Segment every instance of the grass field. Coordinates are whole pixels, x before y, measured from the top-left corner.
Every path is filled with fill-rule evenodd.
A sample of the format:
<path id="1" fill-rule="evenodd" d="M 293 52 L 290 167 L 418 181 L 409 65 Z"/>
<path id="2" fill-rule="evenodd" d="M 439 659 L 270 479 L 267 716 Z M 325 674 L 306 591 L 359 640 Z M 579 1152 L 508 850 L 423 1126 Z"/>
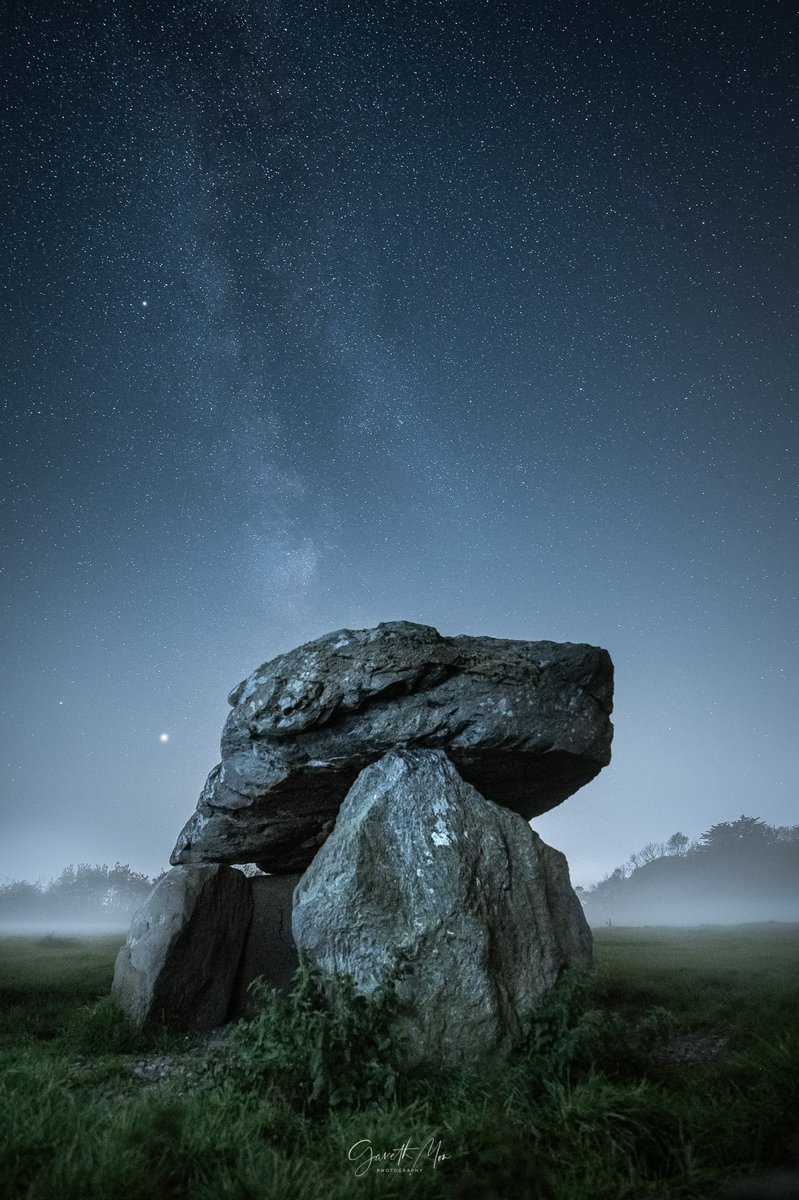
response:
<path id="1" fill-rule="evenodd" d="M 292 1004 L 275 996 L 263 1016 L 210 1052 L 186 1039 L 131 1031 L 107 999 L 118 939 L 10 938 L 0 940 L 0 1195 L 45 1200 L 152 1200 L 165 1197 L 295 1200 L 348 1200 L 358 1197 L 578 1200 L 713 1197 L 722 1181 L 756 1171 L 799 1165 L 799 926 L 762 925 L 697 929 L 602 929 L 595 932 L 597 969 L 588 986 L 566 984 L 532 1025 L 527 1043 L 506 1062 L 484 1062 L 449 1078 L 404 1073 L 380 1027 L 380 1014 L 361 1010 L 330 1015 L 302 996 Z M 381 1157 L 408 1143 L 404 1154 Z"/>

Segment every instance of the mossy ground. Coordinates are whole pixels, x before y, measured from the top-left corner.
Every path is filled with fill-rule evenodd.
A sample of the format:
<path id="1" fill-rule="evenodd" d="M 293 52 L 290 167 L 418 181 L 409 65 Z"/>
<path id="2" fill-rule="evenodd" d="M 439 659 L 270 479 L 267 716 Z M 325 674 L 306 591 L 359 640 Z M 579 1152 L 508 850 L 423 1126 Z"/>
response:
<path id="1" fill-rule="evenodd" d="M 274 995 L 258 1020 L 211 1053 L 182 1038 L 131 1031 L 107 998 L 118 939 L 9 938 L 0 942 L 0 1185 L 3 1196 L 55 1200 L 156 1200 L 160 1197 L 350 1200 L 354 1197 L 531 1198 L 574 1200 L 711 1197 L 722 1180 L 762 1168 L 796 1165 L 799 1146 L 799 927 L 768 925 L 709 929 L 603 929 L 596 932 L 597 969 L 589 984 L 566 983 L 532 1025 L 526 1045 L 508 1061 L 485 1061 L 451 1076 L 407 1074 L 384 1036 L 382 1009 L 348 1002 L 330 1013 L 307 977 L 291 1002 Z M 719 1050 L 688 1064 L 668 1050 L 682 1039 L 706 1037 Z M 392 1159 L 372 1158 L 406 1144 L 413 1149 Z"/>

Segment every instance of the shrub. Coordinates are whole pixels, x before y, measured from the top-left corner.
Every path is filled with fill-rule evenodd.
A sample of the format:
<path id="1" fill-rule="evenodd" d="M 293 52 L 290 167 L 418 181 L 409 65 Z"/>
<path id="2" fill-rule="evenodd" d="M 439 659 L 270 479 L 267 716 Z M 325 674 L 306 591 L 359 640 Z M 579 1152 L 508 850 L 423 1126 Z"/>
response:
<path id="1" fill-rule="evenodd" d="M 208 1068 L 217 1083 L 221 1077 L 233 1080 L 238 1088 L 263 1091 L 264 1087 L 279 1091 L 292 1105 L 312 1115 L 343 1107 L 355 1109 L 394 1099 L 401 1054 L 389 1030 L 395 1007 L 393 985 L 384 986 L 369 997 L 357 994 L 349 977 L 339 975 L 325 988 L 318 974 L 304 960 L 295 974 L 293 991 L 286 995 L 260 981 L 251 986 L 262 1008 L 256 1017 L 241 1021 L 229 1031 L 222 1049 Z"/>

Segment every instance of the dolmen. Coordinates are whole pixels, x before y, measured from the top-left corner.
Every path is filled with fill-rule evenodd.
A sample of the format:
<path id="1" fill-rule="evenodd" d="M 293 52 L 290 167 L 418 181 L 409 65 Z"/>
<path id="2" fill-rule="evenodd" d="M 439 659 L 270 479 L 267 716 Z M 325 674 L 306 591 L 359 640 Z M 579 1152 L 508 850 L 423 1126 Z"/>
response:
<path id="1" fill-rule="evenodd" d="M 177 1029 L 207 1028 L 253 1010 L 248 984 L 258 976 L 287 989 L 301 951 L 331 989 L 344 974 L 363 995 L 389 983 L 397 995 L 396 1033 L 412 1061 L 454 1066 L 486 1051 L 511 1046 L 565 969 L 584 970 L 591 964 L 591 935 L 562 854 L 543 843 L 528 822 L 564 801 L 610 762 L 613 667 L 607 651 L 590 645 L 441 635 L 431 626 L 389 621 L 370 630 L 338 630 L 261 665 L 230 693 L 219 764 L 214 767 L 171 855 L 172 869 L 159 881 L 133 922 L 115 969 L 114 992 L 123 1010 L 139 1025 L 158 1019 Z M 254 864 L 251 877 L 232 864 Z"/>

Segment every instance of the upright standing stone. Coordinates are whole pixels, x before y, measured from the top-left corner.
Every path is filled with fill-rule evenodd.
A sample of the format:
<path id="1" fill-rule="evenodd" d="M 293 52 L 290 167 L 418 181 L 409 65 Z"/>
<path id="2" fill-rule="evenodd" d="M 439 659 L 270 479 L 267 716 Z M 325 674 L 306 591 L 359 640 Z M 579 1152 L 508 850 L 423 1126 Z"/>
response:
<path id="1" fill-rule="evenodd" d="M 224 1022 L 252 909 L 250 882 L 242 872 L 221 864 L 172 868 L 158 883 L 133 918 L 128 937 L 117 956 L 112 991 L 123 1010 L 138 1027 L 152 1021 L 162 1021 L 175 1030 L 206 1029 Z"/>
<path id="2" fill-rule="evenodd" d="M 410 1059 L 453 1066 L 485 1050 L 510 1044 L 521 1034 L 526 1021 L 566 968 L 585 969 L 591 963 L 591 935 L 580 904 L 571 888 L 565 858 L 542 842 L 522 817 L 487 800 L 461 778 L 442 750 L 402 750 L 390 753 L 360 774 L 340 809 L 335 827 L 296 888 L 292 923 L 295 940 L 330 982 L 338 972 L 350 975 L 357 991 L 370 995 L 381 983 L 394 978 L 403 1013 L 395 1026 Z"/>

